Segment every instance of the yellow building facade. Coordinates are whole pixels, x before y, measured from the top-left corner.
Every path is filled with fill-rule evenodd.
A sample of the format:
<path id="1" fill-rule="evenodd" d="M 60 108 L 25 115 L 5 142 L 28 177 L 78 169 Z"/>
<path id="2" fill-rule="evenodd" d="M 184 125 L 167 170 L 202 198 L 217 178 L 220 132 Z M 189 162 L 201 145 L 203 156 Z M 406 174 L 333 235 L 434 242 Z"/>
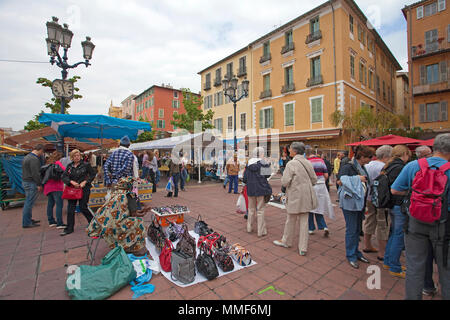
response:
<path id="1" fill-rule="evenodd" d="M 247 55 L 247 72 L 250 83 L 250 100 L 239 103 L 238 110 L 247 114 L 247 128 L 255 131 L 250 134 L 250 142 L 263 135 L 278 134 L 280 146 L 287 145 L 294 141 L 302 141 L 323 150 L 333 151 L 346 149 L 345 144 L 350 142 L 347 137 L 343 136 L 342 129 L 333 125 L 329 116 L 337 110 L 348 113 L 357 111 L 360 107 L 368 107 L 380 111 L 395 112 L 397 86 L 396 81 L 396 71 L 402 68 L 375 29 L 371 27 L 365 15 L 353 0 L 331 0 L 302 15 L 254 41 L 237 53 L 200 72 L 202 79 L 202 95 L 204 96 L 221 89 L 210 89 L 211 93 L 204 90 L 207 72 L 214 78 L 214 69 L 223 68 L 230 60 L 237 61 L 243 55 Z M 218 108 L 211 107 L 215 112 L 215 118 L 228 117 L 232 114 L 232 104 L 226 104 Z"/>

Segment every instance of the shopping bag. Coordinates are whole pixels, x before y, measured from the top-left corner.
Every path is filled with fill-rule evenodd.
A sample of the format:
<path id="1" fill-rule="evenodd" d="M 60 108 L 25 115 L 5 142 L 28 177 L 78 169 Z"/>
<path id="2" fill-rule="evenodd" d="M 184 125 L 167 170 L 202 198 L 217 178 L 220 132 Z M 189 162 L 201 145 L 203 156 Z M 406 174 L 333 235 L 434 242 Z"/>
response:
<path id="1" fill-rule="evenodd" d="M 171 192 L 175 191 L 174 190 L 173 179 L 171 176 L 166 186 L 166 191 Z"/>
<path id="2" fill-rule="evenodd" d="M 239 213 L 246 213 L 246 204 L 244 195 L 241 193 L 238 198 L 236 205 L 236 212 Z"/>
<path id="3" fill-rule="evenodd" d="M 190 175 L 188 174 L 187 173 L 186 182 L 189 182 L 190 180 Z"/>

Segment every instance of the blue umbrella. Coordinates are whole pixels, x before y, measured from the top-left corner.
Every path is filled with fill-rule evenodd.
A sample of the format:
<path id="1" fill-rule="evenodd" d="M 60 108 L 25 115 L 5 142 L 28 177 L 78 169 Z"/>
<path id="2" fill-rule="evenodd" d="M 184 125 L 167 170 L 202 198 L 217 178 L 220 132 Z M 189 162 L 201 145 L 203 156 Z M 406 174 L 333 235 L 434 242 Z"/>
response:
<path id="1" fill-rule="evenodd" d="M 151 127 L 149 123 L 116 118 L 103 115 L 82 115 L 56 114 L 42 113 L 39 118 L 39 122 L 47 125 L 53 128 L 61 137 L 82 138 L 88 138 L 101 139 L 105 138 L 112 139 L 119 139 L 126 135 L 132 140 L 136 140 L 139 135 L 145 131 L 151 131 Z"/>

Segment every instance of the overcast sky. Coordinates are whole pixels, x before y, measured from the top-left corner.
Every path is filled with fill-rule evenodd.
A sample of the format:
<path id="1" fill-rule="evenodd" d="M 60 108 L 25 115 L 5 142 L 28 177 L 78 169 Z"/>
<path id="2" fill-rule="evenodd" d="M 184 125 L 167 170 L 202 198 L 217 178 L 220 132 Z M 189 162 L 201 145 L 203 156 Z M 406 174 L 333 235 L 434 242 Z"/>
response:
<path id="1" fill-rule="evenodd" d="M 12 127 L 15 131 L 20 129 L 41 110 L 50 111 L 43 106 L 52 96 L 51 90 L 35 83 L 38 76 L 52 79 L 61 78 L 61 70 L 55 65 L 49 65 L 45 40 L 47 35 L 45 23 L 53 16 L 58 16 L 60 24 L 67 23 L 74 34 L 72 45 L 68 52 L 70 64 L 82 61 L 81 41 L 90 35 L 95 46 L 91 67 L 80 66 L 69 71 L 69 78 L 75 75 L 82 77 L 77 84 L 83 99 L 71 102 L 70 114 L 107 114 L 111 99 L 116 106 L 131 94 L 138 94 L 154 84 L 169 83 L 176 88 L 186 87 L 197 93 L 200 89 L 200 78 L 198 72 L 274 29 L 321 4 L 323 0 L 300 1 L 296 0 L 153 0 L 140 1 L 98 0 L 65 1 L 61 0 L 20 1 L 0 0 L 0 111 L 0 127 Z M 406 24 L 400 9 L 416 1 L 390 0 L 356 0 L 357 3 L 375 27 L 403 68 L 407 71 Z M 7 62 L 3 60 L 33 61 L 37 63 Z"/>

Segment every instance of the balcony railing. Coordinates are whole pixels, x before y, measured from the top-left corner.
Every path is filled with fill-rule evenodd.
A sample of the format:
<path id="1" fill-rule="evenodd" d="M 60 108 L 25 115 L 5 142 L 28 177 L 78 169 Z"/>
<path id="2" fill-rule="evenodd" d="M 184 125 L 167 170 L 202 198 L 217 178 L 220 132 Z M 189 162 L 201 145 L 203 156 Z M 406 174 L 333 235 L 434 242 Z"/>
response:
<path id="1" fill-rule="evenodd" d="M 288 43 L 287 45 L 283 46 L 282 51 L 281 49 L 281 54 L 284 54 L 290 51 L 294 50 L 294 43 L 292 42 Z"/>
<path id="2" fill-rule="evenodd" d="M 238 77 L 241 77 L 247 75 L 247 70 L 246 66 L 243 66 L 239 68 L 237 74 Z"/>
<path id="3" fill-rule="evenodd" d="M 269 90 L 262 91 L 259 97 L 260 99 L 264 99 L 267 98 L 272 97 L 272 91 L 271 89 L 267 89 Z"/>
<path id="4" fill-rule="evenodd" d="M 266 62 L 267 61 L 271 60 L 271 55 L 270 53 L 265 55 L 264 55 L 261 57 L 259 62 L 262 63 Z"/>
<path id="5" fill-rule="evenodd" d="M 420 44 L 412 47 L 412 58 L 417 58 L 428 55 L 430 54 L 443 52 L 450 51 L 450 43 L 444 39 L 440 38 L 439 40 L 425 45 Z"/>
<path id="6" fill-rule="evenodd" d="M 318 85 L 323 84 L 323 79 L 322 75 L 319 75 L 308 79 L 306 86 L 309 87 L 315 86 Z"/>
<path id="7" fill-rule="evenodd" d="M 204 90 L 210 90 L 211 88 L 211 83 L 210 82 L 206 82 L 204 85 Z"/>
<path id="8" fill-rule="evenodd" d="M 222 85 L 222 82 L 220 78 L 216 78 L 214 81 L 214 86 L 217 87 Z"/>
<path id="9" fill-rule="evenodd" d="M 413 87 L 413 95 L 421 95 L 437 93 L 448 91 L 450 91 L 450 80 L 446 80 L 448 81 L 444 81 L 436 83 L 430 84 L 418 85 Z"/>
<path id="10" fill-rule="evenodd" d="M 282 86 L 281 92 L 282 94 L 290 92 L 295 91 L 295 84 L 293 83 L 289 84 L 287 84 Z"/>
<path id="11" fill-rule="evenodd" d="M 315 32 L 310 34 L 306 37 L 305 44 L 308 44 L 314 41 L 318 40 L 322 38 L 322 34 L 321 30 L 319 30 Z"/>

